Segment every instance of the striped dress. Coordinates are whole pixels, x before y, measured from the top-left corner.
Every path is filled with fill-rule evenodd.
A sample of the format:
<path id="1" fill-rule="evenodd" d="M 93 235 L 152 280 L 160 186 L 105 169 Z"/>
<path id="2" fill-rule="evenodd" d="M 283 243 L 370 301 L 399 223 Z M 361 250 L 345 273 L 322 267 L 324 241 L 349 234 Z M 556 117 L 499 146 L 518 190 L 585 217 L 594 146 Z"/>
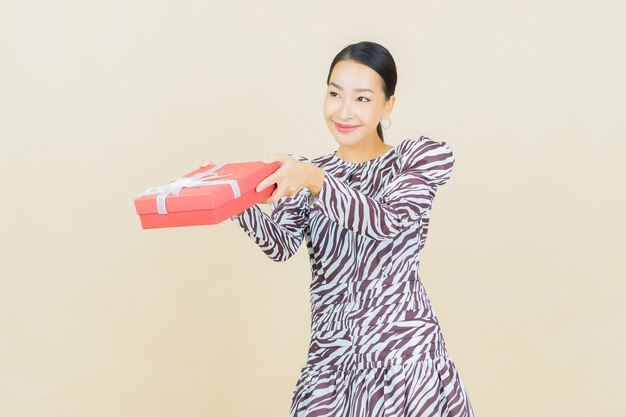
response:
<path id="1" fill-rule="evenodd" d="M 421 251 L 425 244 L 431 208 L 437 188 L 448 181 L 455 159 L 448 144 L 422 136 L 418 140 L 406 139 L 379 157 L 363 162 L 347 162 L 332 153 L 311 160 L 297 155 L 288 154 L 301 162 L 314 164 L 325 171 L 324 183 L 316 198 L 305 187 L 297 195 L 284 197 L 270 206 L 271 216 L 255 205 L 230 220 L 239 224 L 269 258 L 277 262 L 287 261 L 306 240 L 312 276 L 310 285 L 311 323 L 310 341 L 307 359 L 293 392 L 289 417 L 473 417 L 473 410 L 462 380 L 446 348 L 437 317 L 418 274 Z"/>

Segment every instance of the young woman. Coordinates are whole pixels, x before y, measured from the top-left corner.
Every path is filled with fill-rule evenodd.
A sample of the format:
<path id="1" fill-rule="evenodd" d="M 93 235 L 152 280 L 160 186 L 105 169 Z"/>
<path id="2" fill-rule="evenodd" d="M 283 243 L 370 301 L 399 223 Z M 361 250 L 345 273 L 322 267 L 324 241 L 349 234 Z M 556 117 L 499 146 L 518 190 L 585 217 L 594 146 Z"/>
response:
<path id="1" fill-rule="evenodd" d="M 387 49 L 373 42 L 358 42 L 341 50 L 331 64 L 327 80 L 328 87 L 323 109 L 326 122 L 339 147 L 336 151 L 311 160 L 290 154 L 272 154 L 265 162 L 280 161 L 283 166 L 259 184 L 257 191 L 276 183 L 277 189 L 264 203 L 270 203 L 271 215 L 267 215 L 256 205 L 231 218 L 242 227 L 268 257 L 275 261 L 287 261 L 306 239 L 312 274 L 310 288 L 312 317 L 311 337 L 307 360 L 293 393 L 289 417 L 382 417 L 473 416 L 473 410 L 460 375 L 447 351 L 437 318 L 418 274 L 420 254 L 426 240 L 431 206 L 437 189 L 450 179 L 454 158 L 449 145 L 421 135 L 418 140 L 404 139 L 395 147 L 384 143 L 381 123 L 387 123 L 395 101 L 396 69 L 394 61 Z"/>

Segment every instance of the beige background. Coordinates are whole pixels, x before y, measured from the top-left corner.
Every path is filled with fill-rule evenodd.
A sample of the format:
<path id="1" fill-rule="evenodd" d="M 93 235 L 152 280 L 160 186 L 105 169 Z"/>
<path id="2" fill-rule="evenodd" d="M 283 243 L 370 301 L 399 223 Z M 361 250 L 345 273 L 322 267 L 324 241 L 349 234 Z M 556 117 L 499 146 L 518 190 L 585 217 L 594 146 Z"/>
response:
<path id="1" fill-rule="evenodd" d="M 399 68 L 397 100 L 386 142 L 396 145 L 404 138 L 424 135 L 449 143 L 457 157 L 452 179 L 437 195 L 421 271 L 452 356 L 464 380 L 477 416 L 625 416 L 624 385 L 625 200 L 624 32 L 620 2 L 524 1 L 321 1 L 316 3 L 237 1 L 220 4 L 206 1 L 46 1 L 0 0 L 0 167 L 2 175 L 0 293 L 0 413 L 3 417 L 196 416 L 287 416 L 293 388 L 306 358 L 309 333 L 309 267 L 304 247 L 286 263 L 273 263 L 236 224 L 161 230 L 142 230 L 131 200 L 147 188 L 189 171 L 205 156 L 219 162 L 261 159 L 271 152 L 291 152 L 314 157 L 337 149 L 321 115 L 326 75 L 332 58 L 345 44 L 372 39 L 390 48 Z"/>

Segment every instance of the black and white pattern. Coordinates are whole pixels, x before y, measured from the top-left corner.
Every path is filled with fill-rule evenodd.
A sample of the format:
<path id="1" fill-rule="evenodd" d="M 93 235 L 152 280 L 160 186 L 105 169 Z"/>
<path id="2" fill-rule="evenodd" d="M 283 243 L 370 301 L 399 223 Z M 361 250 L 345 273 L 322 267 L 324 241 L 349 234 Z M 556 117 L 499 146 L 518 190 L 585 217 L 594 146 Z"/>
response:
<path id="1" fill-rule="evenodd" d="M 303 162 L 314 164 L 325 171 L 324 183 L 316 198 L 306 188 L 294 196 L 284 197 L 271 206 L 271 215 L 266 215 L 257 204 L 231 220 L 240 225 L 270 259 L 279 262 L 287 261 L 306 240 L 312 275 L 310 289 L 311 311 L 311 336 L 307 360 L 294 389 L 289 417 L 473 417 L 473 411 L 466 390 L 454 363 L 448 354 L 436 315 L 419 276 L 420 253 L 425 243 L 432 203 L 438 188 L 449 180 L 454 162 L 453 153 L 447 144 L 422 136 L 417 140 L 407 139 L 377 158 L 359 163 L 344 162 L 333 153 L 310 160 L 300 156 L 290 155 Z"/>

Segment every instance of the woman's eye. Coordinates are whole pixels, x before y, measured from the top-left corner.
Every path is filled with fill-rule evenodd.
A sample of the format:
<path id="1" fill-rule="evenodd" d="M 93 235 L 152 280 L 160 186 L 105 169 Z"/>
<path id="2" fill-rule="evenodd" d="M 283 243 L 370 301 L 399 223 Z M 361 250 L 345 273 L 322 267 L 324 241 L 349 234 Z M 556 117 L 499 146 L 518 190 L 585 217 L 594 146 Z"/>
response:
<path id="1" fill-rule="evenodd" d="M 333 91 L 332 90 L 329 94 L 334 97 L 335 97 L 337 93 Z"/>
<path id="2" fill-rule="evenodd" d="M 366 100 L 361 102 L 366 102 L 370 101 L 370 100 L 362 96 L 358 98 L 358 100 L 362 99 Z"/>

